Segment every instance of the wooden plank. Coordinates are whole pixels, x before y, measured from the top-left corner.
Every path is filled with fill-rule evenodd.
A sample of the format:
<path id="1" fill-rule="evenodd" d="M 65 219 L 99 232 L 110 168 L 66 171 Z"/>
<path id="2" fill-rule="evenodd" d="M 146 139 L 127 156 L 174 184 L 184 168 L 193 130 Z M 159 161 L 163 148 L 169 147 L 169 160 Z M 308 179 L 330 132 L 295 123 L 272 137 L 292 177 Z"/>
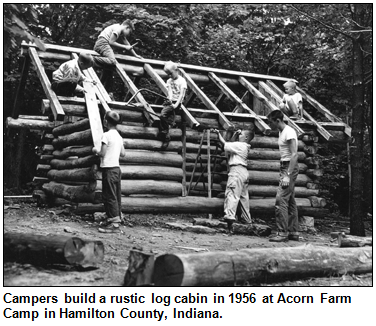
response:
<path id="1" fill-rule="evenodd" d="M 166 84 L 163 80 L 155 71 L 149 64 L 144 64 L 144 69 L 148 74 L 154 81 L 163 93 L 167 96 L 168 96 L 168 92 Z M 200 124 L 192 115 L 186 107 L 182 104 L 181 107 L 183 112 L 186 119 L 186 121 L 191 128 L 197 128 Z"/>
<path id="2" fill-rule="evenodd" d="M 130 92 L 134 95 L 137 93 L 136 98 L 143 106 L 144 109 L 143 112 L 150 125 L 152 125 L 154 121 L 159 121 L 160 119 L 159 118 L 140 92 L 139 91 L 130 78 L 122 68 L 118 62 L 116 65 L 116 70 L 118 73 L 120 77 L 126 85 Z"/>
<path id="3" fill-rule="evenodd" d="M 96 94 L 94 85 L 90 82 L 84 82 L 83 85 L 86 92 L 85 97 L 90 126 L 94 147 L 100 150 L 101 148 L 101 142 L 103 131 L 102 123 L 96 98 Z"/>
<path id="4" fill-rule="evenodd" d="M 106 102 L 111 100 L 108 95 L 99 79 L 96 74 L 93 68 L 89 68 L 89 69 L 87 69 L 82 71 L 84 75 L 88 78 L 92 80 L 98 81 L 94 88 L 95 92 L 103 107 L 106 113 L 107 112 L 111 111 L 111 110 Z M 104 97 L 100 88 L 100 86 L 102 87 L 105 92 L 108 98 L 108 100 Z M 74 59 L 78 59 L 78 55 L 74 53 L 72 53 L 72 56 Z M 94 74 L 96 78 L 92 78 Z M 91 69 L 92 72 L 90 74 L 90 69 Z"/>
<path id="5" fill-rule="evenodd" d="M 184 69 L 187 69 L 199 72 L 212 72 L 222 74 L 230 75 L 234 77 L 238 77 L 242 76 L 250 78 L 259 79 L 266 79 L 282 81 L 286 81 L 290 80 L 290 78 L 252 73 L 235 71 L 215 68 L 206 67 L 180 63 L 179 66 Z M 160 66 L 163 68 L 166 62 L 165 61 L 150 59 L 142 58 L 144 59 L 139 59 L 133 56 L 117 54 L 115 54 L 116 59 L 120 62 L 126 62 L 134 64 L 139 65 L 147 64 Z M 95 51 L 79 48 L 63 46 L 49 44 L 45 44 L 46 51 L 52 50 L 56 52 L 68 52 L 69 54 L 73 52 L 79 53 L 84 51 L 93 55 L 98 55 Z M 24 48 L 35 47 L 35 45 L 29 44 L 23 41 L 21 45 L 23 49 Z"/>
<path id="6" fill-rule="evenodd" d="M 191 89 L 196 95 L 204 104 L 209 110 L 212 110 L 217 112 L 219 121 L 222 127 L 226 130 L 228 129 L 233 130 L 234 126 L 208 97 L 204 93 L 184 70 L 180 68 L 181 69 L 179 69 L 182 75 L 186 80 L 188 85 Z"/>
<path id="7" fill-rule="evenodd" d="M 303 113 L 305 117 L 315 125 L 320 135 L 322 135 L 325 140 L 329 141 L 332 137 L 332 136 L 327 130 L 317 123 L 317 121 L 307 112 L 303 109 Z M 270 95 L 276 99 L 279 103 L 282 102 L 282 98 L 278 95 L 283 94 L 281 90 L 278 94 L 276 92 L 263 82 L 259 82 L 260 86 L 264 88 Z M 277 88 L 276 84 L 273 88 Z M 271 81 L 268 83 L 272 83 Z"/>
<path id="8" fill-rule="evenodd" d="M 36 69 L 37 74 L 41 82 L 43 88 L 46 95 L 50 101 L 53 114 L 55 119 L 60 121 L 64 120 L 65 113 L 62 107 L 59 102 L 55 93 L 51 88 L 51 84 L 46 74 L 43 66 L 38 56 L 36 49 L 30 46 L 29 51 L 30 57 Z"/>
<path id="9" fill-rule="evenodd" d="M 258 128 L 265 134 L 270 134 L 271 132 L 271 128 L 248 107 L 232 90 L 221 81 L 219 77 L 217 77 L 214 73 L 210 72 L 209 74 L 209 78 L 216 84 L 227 97 L 247 112 L 252 115 L 254 115 L 255 123 Z"/>

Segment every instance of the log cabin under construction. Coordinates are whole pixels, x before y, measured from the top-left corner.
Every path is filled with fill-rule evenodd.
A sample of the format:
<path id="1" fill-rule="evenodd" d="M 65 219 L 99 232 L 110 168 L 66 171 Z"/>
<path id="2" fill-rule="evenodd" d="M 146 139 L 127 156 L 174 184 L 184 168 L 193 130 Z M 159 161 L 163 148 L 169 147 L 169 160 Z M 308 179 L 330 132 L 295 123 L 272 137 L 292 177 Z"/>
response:
<path id="1" fill-rule="evenodd" d="M 100 143 L 103 130 L 102 120 L 106 111 L 113 110 L 121 115 L 123 122 L 117 128 L 124 141 L 126 156 L 121 158 L 122 188 L 122 209 L 124 213 L 198 213 L 221 214 L 223 210 L 224 193 L 227 179 L 227 164 L 216 134 L 210 132 L 210 128 L 218 128 L 228 140 L 236 128 L 254 128 L 256 135 L 252 141 L 248 159 L 250 207 L 252 216 L 274 215 L 274 205 L 279 176 L 278 134 L 268 126 L 266 116 L 272 110 L 277 109 L 283 95 L 281 86 L 288 78 L 183 64 L 179 64 L 179 72 L 187 81 L 188 89 L 182 110 L 176 117 L 176 126 L 170 130 L 171 140 L 166 150 L 161 150 L 162 142 L 157 139 L 158 128 L 154 127 L 157 123 L 162 106 L 156 90 L 163 96 L 167 93 L 165 81 L 167 76 L 163 70 L 165 61 L 143 59 L 117 54 L 116 72 L 124 84 L 127 95 L 124 101 L 113 101 L 101 83 L 94 68 L 85 69 L 84 74 L 98 83 L 84 83 L 85 97 L 63 97 L 55 95 L 43 64 L 50 61 L 61 63 L 76 57 L 82 51 L 97 55 L 93 50 L 46 44 L 46 51 L 41 51 L 34 45 L 23 43 L 21 47 L 23 56 L 22 73 L 14 105 L 12 117 L 7 118 L 7 128 L 23 128 L 42 131 L 46 144 L 41 148 L 40 163 L 37 167 L 35 181 L 40 182 L 40 189 L 35 191 L 35 197 L 48 198 L 51 203 L 61 198 L 77 204 L 76 213 L 87 213 L 104 210 L 101 201 L 102 177 L 99 167 L 99 158 L 92 154 L 93 145 Z M 286 123 L 296 130 L 299 137 L 298 150 L 300 171 L 296 183 L 295 195 L 300 215 L 324 216 L 329 211 L 324 208 L 326 203 L 320 196 L 320 179 L 323 174 L 320 159 L 316 157 L 317 145 L 321 142 L 348 142 L 352 129 L 298 86 L 304 100 L 304 121 L 292 121 L 285 115 Z M 41 116 L 19 115 L 22 104 L 22 97 L 31 63 L 34 67 L 47 97 L 41 100 Z M 325 122 L 318 122 L 307 112 L 307 108 L 319 114 Z M 151 89 L 139 88 L 142 79 L 146 80 Z M 210 93 L 202 90 L 210 87 Z"/>

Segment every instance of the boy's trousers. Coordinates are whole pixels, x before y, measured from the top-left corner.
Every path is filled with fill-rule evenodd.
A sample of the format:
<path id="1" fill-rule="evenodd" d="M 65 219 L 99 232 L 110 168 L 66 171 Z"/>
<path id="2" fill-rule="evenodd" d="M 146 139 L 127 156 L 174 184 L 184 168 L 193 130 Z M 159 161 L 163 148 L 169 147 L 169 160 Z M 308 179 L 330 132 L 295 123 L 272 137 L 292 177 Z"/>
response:
<path id="1" fill-rule="evenodd" d="M 102 197 L 104 204 L 105 210 L 107 214 L 107 219 L 114 219 L 113 222 L 120 222 L 121 212 L 121 172 L 120 167 L 114 167 L 112 168 L 102 168 Z"/>
<path id="2" fill-rule="evenodd" d="M 297 163 L 293 171 L 290 176 L 290 180 L 288 188 L 283 189 L 281 184 L 283 177 L 287 175 L 287 171 L 289 166 L 289 162 L 281 161 L 280 170 L 280 181 L 279 186 L 277 190 L 275 209 L 277 228 L 280 235 L 285 236 L 289 234 L 299 234 L 298 212 L 296 203 L 295 198 L 295 184 L 299 171 L 299 167 Z"/>
<path id="3" fill-rule="evenodd" d="M 108 41 L 105 38 L 101 37 L 95 42 L 94 51 L 98 52 L 101 56 L 94 56 L 94 65 L 97 67 L 104 68 L 101 76 L 101 81 L 106 89 L 110 89 L 112 85 L 112 81 L 113 71 L 115 68 L 117 61 L 113 50 Z"/>
<path id="4" fill-rule="evenodd" d="M 236 214 L 238 205 L 240 201 L 244 209 L 241 214 L 242 222 L 249 224 L 252 222 L 251 217 L 249 210 L 248 178 L 248 171 L 246 167 L 242 165 L 234 165 L 230 167 L 225 194 L 224 211 L 225 215 L 224 218 L 230 220 L 236 220 Z"/>

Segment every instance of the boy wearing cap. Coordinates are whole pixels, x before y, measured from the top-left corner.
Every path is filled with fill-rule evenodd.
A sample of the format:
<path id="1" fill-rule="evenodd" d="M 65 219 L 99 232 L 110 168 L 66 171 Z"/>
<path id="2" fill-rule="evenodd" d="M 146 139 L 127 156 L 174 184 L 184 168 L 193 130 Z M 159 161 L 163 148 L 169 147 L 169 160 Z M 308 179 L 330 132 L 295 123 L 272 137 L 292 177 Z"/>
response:
<path id="1" fill-rule="evenodd" d="M 296 91 L 296 84 L 293 80 L 289 80 L 283 85 L 285 89 L 285 93 L 279 107 L 286 115 L 290 116 L 290 118 L 294 120 L 303 119 L 303 102 L 301 94 Z"/>
<path id="2" fill-rule="evenodd" d="M 125 50 L 130 51 L 131 54 L 137 58 L 142 59 L 134 50 L 132 46 L 127 39 L 134 30 L 134 25 L 130 20 L 126 20 L 121 24 L 114 24 L 107 27 L 101 32 L 94 46 L 94 51 L 98 52 L 101 55 L 94 58 L 96 68 L 97 67 L 104 68 L 103 72 L 101 76 L 101 81 L 106 89 L 109 90 L 112 85 L 112 70 L 117 63 L 113 49 L 115 47 Z"/>
<path id="3" fill-rule="evenodd" d="M 54 92 L 58 95 L 65 96 L 72 96 L 76 92 L 80 93 L 84 93 L 85 91 L 83 87 L 78 84 L 84 81 L 92 82 L 94 84 L 96 83 L 83 75 L 81 70 L 87 69 L 93 66 L 93 58 L 90 54 L 86 53 L 80 53 L 79 58 L 70 60 L 62 64 L 57 70 L 53 72 L 52 77 L 52 82 L 51 87 Z"/>
<path id="4" fill-rule="evenodd" d="M 107 223 L 103 228 L 99 228 L 99 232 L 106 233 L 116 233 L 120 232 L 121 214 L 121 173 L 119 161 L 119 157 L 125 157 L 125 151 L 123 143 L 123 139 L 119 134 L 116 128 L 117 124 L 122 123 L 118 112 L 110 111 L 106 113 L 104 120 L 104 125 L 109 130 L 102 135 L 102 144 L 100 149 L 94 147 L 92 152 L 101 157 L 101 161 L 100 166 L 102 170 L 102 196 L 107 217 Z"/>

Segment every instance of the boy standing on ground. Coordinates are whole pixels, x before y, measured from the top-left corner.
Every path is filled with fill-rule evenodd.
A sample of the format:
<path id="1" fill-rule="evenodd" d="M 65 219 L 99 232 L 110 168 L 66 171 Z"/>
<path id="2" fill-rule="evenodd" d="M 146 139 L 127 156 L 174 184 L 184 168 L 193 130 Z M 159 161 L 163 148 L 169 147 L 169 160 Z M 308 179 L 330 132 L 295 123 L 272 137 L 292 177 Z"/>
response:
<path id="1" fill-rule="evenodd" d="M 75 92 L 80 93 L 84 93 L 85 91 L 83 87 L 78 84 L 84 81 L 92 82 L 94 85 L 95 82 L 83 75 L 81 71 L 89 68 L 93 66 L 93 58 L 90 54 L 86 53 L 80 53 L 79 58 L 70 60 L 62 64 L 57 70 L 53 72 L 52 77 L 52 82 L 51 87 L 54 92 L 58 95 L 65 96 L 72 96 Z"/>
<path id="2" fill-rule="evenodd" d="M 303 117 L 303 102 L 301 94 L 296 91 L 296 84 L 294 81 L 290 80 L 283 84 L 283 85 L 285 89 L 285 93 L 279 107 L 286 115 L 290 116 L 291 119 L 295 120 L 302 119 Z"/>
<path id="3" fill-rule="evenodd" d="M 165 64 L 164 69 L 165 73 L 170 77 L 167 81 L 168 96 L 168 100 L 164 102 L 164 106 L 161 112 L 158 138 L 164 142 L 164 146 L 167 147 L 168 143 L 170 140 L 169 129 L 169 125 L 173 125 L 175 120 L 175 110 L 179 109 L 184 99 L 187 88 L 187 82 L 183 77 L 179 75 L 178 70 L 176 63 L 170 61 Z"/>
<path id="4" fill-rule="evenodd" d="M 106 113 L 104 120 L 104 126 L 108 128 L 108 131 L 103 134 L 101 149 L 93 147 L 93 152 L 97 155 L 101 157 L 101 161 L 100 166 L 102 170 L 102 196 L 107 217 L 107 223 L 105 227 L 99 228 L 99 232 L 108 233 L 116 233 L 120 232 L 121 214 L 121 173 L 119 161 L 119 157 L 125 157 L 125 151 L 122 138 L 116 129 L 116 125 L 120 123 L 121 121 L 119 114 L 112 111 Z"/>
<path id="5" fill-rule="evenodd" d="M 295 200 L 295 182 L 299 173 L 298 158 L 298 142 L 296 133 L 294 129 L 284 123 L 283 118 L 283 113 L 277 109 L 268 114 L 267 118 L 272 129 L 279 130 L 279 136 L 278 143 L 281 156 L 280 167 L 280 181 L 277 191 L 275 207 L 276 219 L 278 232 L 277 236 L 270 238 L 270 241 L 275 242 L 282 242 L 290 240 L 299 241 L 299 233 L 298 212 Z"/>
<path id="6" fill-rule="evenodd" d="M 99 67 L 104 69 L 101 76 L 101 81 L 106 89 L 110 90 L 112 83 L 112 76 L 113 70 L 117 62 L 114 52 L 112 47 L 116 47 L 125 50 L 130 51 L 131 54 L 137 58 L 143 59 L 142 57 L 136 54 L 133 48 L 130 44 L 127 39 L 134 30 L 134 25 L 130 20 L 126 20 L 121 24 L 114 24 L 107 27 L 101 32 L 94 46 L 94 51 L 98 52 L 101 56 L 95 56 L 94 58 L 95 66 Z"/>
<path id="7" fill-rule="evenodd" d="M 250 130 L 237 130 L 234 136 L 238 137 L 238 141 L 232 142 L 226 142 L 217 129 L 213 129 L 215 133 L 217 133 L 220 141 L 224 146 L 225 153 L 230 155 L 228 162 L 230 169 L 229 171 L 225 194 L 224 211 L 225 215 L 224 218 L 228 225 L 229 230 L 232 230 L 232 225 L 236 219 L 236 213 L 239 202 L 240 201 L 244 209 L 242 216 L 243 222 L 250 225 L 252 222 L 251 215 L 249 209 L 248 179 L 249 177 L 247 167 L 248 154 L 250 147 L 250 142 L 254 137 L 254 132 Z"/>

